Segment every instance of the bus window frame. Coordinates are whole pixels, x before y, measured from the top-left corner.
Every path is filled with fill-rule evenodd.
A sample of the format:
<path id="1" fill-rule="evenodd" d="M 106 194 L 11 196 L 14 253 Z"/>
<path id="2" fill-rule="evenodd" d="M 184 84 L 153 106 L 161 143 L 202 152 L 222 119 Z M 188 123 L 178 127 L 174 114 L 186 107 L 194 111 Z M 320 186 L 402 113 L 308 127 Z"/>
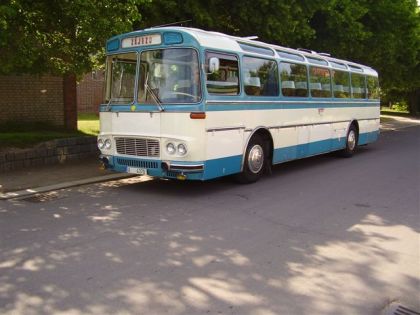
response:
<path id="1" fill-rule="evenodd" d="M 215 50 L 213 49 L 209 50 L 205 49 L 203 53 L 203 61 L 202 66 L 205 78 L 204 82 L 203 80 L 203 84 L 207 96 L 226 97 L 237 97 L 242 95 L 242 87 L 241 83 L 242 79 L 241 74 L 241 59 L 239 54 L 228 52 Z M 219 55 L 231 56 L 235 57 L 238 63 L 238 93 L 233 95 L 226 94 L 210 93 L 207 88 L 207 75 L 210 74 L 206 72 L 207 62 L 207 54 L 209 53 Z"/>
<path id="2" fill-rule="evenodd" d="M 345 70 L 341 69 L 337 69 L 333 68 L 331 72 L 331 81 L 332 87 L 331 85 L 332 91 L 332 98 L 333 98 L 337 100 L 353 100 L 351 88 L 352 88 L 351 81 L 351 71 L 348 69 Z M 336 97 L 335 94 L 335 90 L 334 90 L 336 83 L 335 85 L 334 77 L 335 71 L 338 72 L 342 72 L 347 74 L 348 78 L 348 89 L 349 87 L 348 96 L 346 97 Z"/>
<path id="3" fill-rule="evenodd" d="M 332 85 L 332 70 L 330 67 L 326 66 L 312 64 L 308 64 L 308 90 L 309 94 L 308 97 L 310 97 L 312 99 L 329 99 L 333 98 L 334 95 Z M 324 97 L 317 97 L 312 95 L 311 83 L 311 68 L 318 68 L 327 70 L 329 74 L 330 96 Z"/>
<path id="4" fill-rule="evenodd" d="M 289 60 L 284 60 L 284 57 L 283 59 L 279 59 L 278 63 L 279 75 L 279 84 L 280 96 L 283 98 L 289 98 L 294 99 L 301 100 L 305 98 L 308 99 L 310 98 L 309 83 L 309 66 L 311 65 L 304 61 L 300 62 L 297 61 L 297 62 Z M 287 96 L 283 95 L 282 90 L 282 82 L 280 68 L 280 64 L 282 63 L 293 64 L 305 66 L 306 71 L 306 75 L 307 95 L 305 96 Z"/>
<path id="5" fill-rule="evenodd" d="M 111 63 L 108 62 L 108 58 L 114 56 L 133 53 L 136 55 L 136 69 L 134 86 L 133 93 L 133 97 L 130 103 L 126 103 L 129 104 L 136 104 L 137 102 L 136 98 L 137 92 L 138 82 L 139 68 L 138 70 L 139 55 L 139 51 L 137 50 L 129 50 L 121 52 L 117 52 L 110 54 L 106 54 L 105 68 L 105 94 L 103 98 L 106 103 L 112 104 L 118 106 L 123 106 L 127 104 L 123 104 L 113 103 L 112 100 L 112 89 L 111 85 L 112 75 L 112 61 Z M 110 70 L 109 68 L 108 70 L 109 64 L 110 64 L 111 64 Z M 109 92 L 109 99 L 107 99 L 108 94 Z"/>
<path id="6" fill-rule="evenodd" d="M 261 56 L 256 54 L 257 55 L 247 54 L 249 53 L 241 55 L 242 65 L 244 64 L 243 59 L 244 58 L 249 57 L 247 58 L 261 59 L 270 61 L 275 63 L 277 68 L 277 95 L 250 95 L 246 94 L 245 89 L 245 83 L 242 79 L 241 81 L 241 85 L 243 86 L 243 91 L 245 96 L 250 97 L 266 97 L 277 98 L 281 96 L 280 81 L 280 75 L 279 66 L 277 60 L 272 58 L 264 57 Z M 245 71 L 243 67 L 241 67 L 241 71 Z"/>
<path id="7" fill-rule="evenodd" d="M 367 98 L 367 83 L 366 74 L 362 72 L 354 71 L 349 71 L 350 75 L 350 79 L 351 95 L 351 99 L 356 100 L 366 100 Z M 359 75 L 363 77 L 364 78 L 363 83 L 364 81 L 364 97 L 359 98 L 355 98 L 354 96 L 352 75 Z"/>
<path id="8" fill-rule="evenodd" d="M 157 46 L 151 48 L 138 50 L 137 53 L 139 55 L 138 60 L 137 72 L 141 66 L 141 55 L 143 52 L 150 51 L 162 50 L 173 49 L 192 49 L 196 52 L 197 56 L 200 85 L 201 95 L 200 99 L 196 102 L 192 103 L 182 103 L 184 102 L 176 103 L 169 103 L 161 102 L 162 105 L 177 106 L 184 106 L 197 105 L 203 102 L 204 98 L 203 87 L 203 82 L 201 70 L 202 64 L 200 56 L 200 51 L 196 47 L 190 46 L 180 46 L 174 47 L 170 46 L 166 47 Z M 147 105 L 151 104 L 138 103 L 138 90 L 135 90 L 135 104 L 140 106 Z M 137 76 L 136 74 L 136 80 L 140 79 L 140 73 L 139 71 Z M 138 89 L 138 81 L 136 85 Z"/>
<path id="9" fill-rule="evenodd" d="M 256 55 L 248 54 L 243 54 L 241 58 L 242 60 L 242 64 L 244 64 L 243 59 L 244 58 L 250 58 L 267 60 L 275 63 L 277 68 L 277 95 L 250 95 L 246 94 L 245 89 L 245 81 L 241 80 L 241 84 L 243 87 L 244 95 L 248 97 L 279 97 L 281 96 L 280 85 L 280 75 L 279 66 L 277 61 L 278 60 L 267 57 L 263 57 L 260 55 L 254 54 Z M 242 66 L 241 68 L 241 72 L 244 70 Z"/>

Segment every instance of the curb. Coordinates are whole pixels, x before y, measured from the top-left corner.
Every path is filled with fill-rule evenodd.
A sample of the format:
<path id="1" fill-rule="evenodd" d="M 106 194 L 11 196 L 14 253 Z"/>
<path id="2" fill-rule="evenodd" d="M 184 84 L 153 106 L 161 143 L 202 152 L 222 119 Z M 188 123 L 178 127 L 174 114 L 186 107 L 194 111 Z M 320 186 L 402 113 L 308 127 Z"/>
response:
<path id="1" fill-rule="evenodd" d="M 30 188 L 22 190 L 0 194 L 0 200 L 5 200 L 17 198 L 26 197 L 40 193 L 43 193 L 55 190 L 58 190 L 72 187 L 101 182 L 105 182 L 106 181 L 123 179 L 133 177 L 139 175 L 129 174 L 109 174 L 111 175 L 98 176 L 85 179 L 72 181 L 51 185 L 40 187 L 34 188 Z"/>

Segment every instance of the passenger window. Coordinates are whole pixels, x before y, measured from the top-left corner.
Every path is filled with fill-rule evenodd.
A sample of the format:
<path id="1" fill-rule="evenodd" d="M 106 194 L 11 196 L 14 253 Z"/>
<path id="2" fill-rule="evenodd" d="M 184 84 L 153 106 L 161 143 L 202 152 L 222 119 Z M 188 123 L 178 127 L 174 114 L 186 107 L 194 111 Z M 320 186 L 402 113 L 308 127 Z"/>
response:
<path id="1" fill-rule="evenodd" d="M 243 75 L 244 87 L 246 95 L 263 96 L 278 96 L 278 75 L 277 64 L 275 61 L 257 58 L 249 57 L 243 57 Z"/>
<path id="2" fill-rule="evenodd" d="M 365 87 L 365 78 L 363 75 L 359 74 L 352 73 L 351 76 L 352 93 L 352 97 L 356 99 L 361 99 L 366 98 Z"/>
<path id="3" fill-rule="evenodd" d="M 367 76 L 367 90 L 368 98 L 371 99 L 379 99 L 380 93 L 378 78 L 377 77 Z"/>
<path id="4" fill-rule="evenodd" d="M 307 78 L 307 73 L 305 65 L 283 62 L 281 62 L 280 65 L 281 89 L 283 96 L 292 97 L 308 97 Z"/>
<path id="5" fill-rule="evenodd" d="M 206 67 L 207 79 L 206 84 L 208 93 L 212 94 L 233 95 L 239 95 L 239 80 L 238 61 L 237 57 L 233 55 L 213 53 L 209 52 L 206 55 Z M 209 60 L 211 57 L 217 57 L 219 60 L 219 70 L 218 70 L 210 74 L 208 68 Z"/>
<path id="6" fill-rule="evenodd" d="M 331 81 L 330 72 L 327 68 L 314 67 L 310 67 L 310 88 L 312 97 L 325 97 L 323 98 L 331 97 Z"/>
<path id="7" fill-rule="evenodd" d="M 343 71 L 339 71 L 335 70 L 332 77 L 333 79 L 333 85 L 334 97 L 337 98 L 349 98 L 350 96 L 350 82 L 349 73 Z"/>

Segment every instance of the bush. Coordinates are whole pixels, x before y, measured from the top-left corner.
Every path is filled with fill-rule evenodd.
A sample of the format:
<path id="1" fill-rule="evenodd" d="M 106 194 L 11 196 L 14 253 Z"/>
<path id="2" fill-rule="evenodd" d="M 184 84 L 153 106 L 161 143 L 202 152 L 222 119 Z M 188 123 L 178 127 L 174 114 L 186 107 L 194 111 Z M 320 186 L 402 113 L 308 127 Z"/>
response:
<path id="1" fill-rule="evenodd" d="M 402 101 L 403 102 L 399 102 L 392 104 L 391 109 L 399 112 L 408 112 L 408 104 L 406 102 Z"/>

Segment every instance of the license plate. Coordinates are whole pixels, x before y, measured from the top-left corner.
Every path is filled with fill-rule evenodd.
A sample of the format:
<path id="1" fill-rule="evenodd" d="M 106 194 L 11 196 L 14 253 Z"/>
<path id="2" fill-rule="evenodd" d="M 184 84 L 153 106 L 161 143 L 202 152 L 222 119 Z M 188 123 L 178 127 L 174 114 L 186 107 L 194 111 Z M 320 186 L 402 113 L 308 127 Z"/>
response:
<path id="1" fill-rule="evenodd" d="M 127 167 L 127 172 L 129 173 L 141 175 L 147 175 L 147 169 L 143 168 L 131 167 Z"/>

